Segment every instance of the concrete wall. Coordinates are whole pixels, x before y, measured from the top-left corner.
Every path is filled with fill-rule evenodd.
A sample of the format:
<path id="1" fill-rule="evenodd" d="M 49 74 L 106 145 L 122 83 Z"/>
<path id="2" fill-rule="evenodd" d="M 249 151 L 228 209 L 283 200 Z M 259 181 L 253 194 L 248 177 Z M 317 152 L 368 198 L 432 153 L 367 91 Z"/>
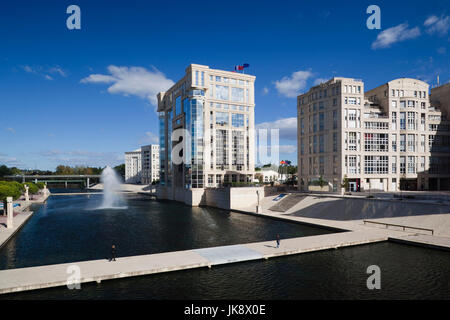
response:
<path id="1" fill-rule="evenodd" d="M 328 192 L 334 190 L 328 185 L 326 185 L 321 188 L 320 186 L 311 185 L 309 186 L 308 187 L 308 191 L 315 191 L 324 192 Z"/>
<path id="2" fill-rule="evenodd" d="M 234 209 L 238 210 L 247 209 L 251 207 L 256 207 L 258 200 L 257 191 L 258 193 L 260 202 L 264 197 L 264 187 L 253 187 L 221 188 L 219 189 L 195 189 L 187 190 L 179 188 L 175 188 L 173 196 L 165 187 L 158 186 L 157 191 L 157 195 L 158 199 L 162 199 L 179 201 L 191 206 L 196 206 L 205 205 L 225 209 Z"/>
<path id="3" fill-rule="evenodd" d="M 230 209 L 235 209 L 239 210 L 251 207 L 256 207 L 258 200 L 258 194 L 260 202 L 264 197 L 264 188 L 262 187 L 254 188 L 256 187 L 249 187 L 247 188 L 243 187 L 241 188 L 230 188 Z"/>
<path id="4" fill-rule="evenodd" d="M 231 208 L 230 199 L 230 188 L 222 188 L 218 189 L 206 189 L 205 191 L 206 197 L 206 201 L 207 205 L 214 207 L 225 209 L 229 209 Z"/>

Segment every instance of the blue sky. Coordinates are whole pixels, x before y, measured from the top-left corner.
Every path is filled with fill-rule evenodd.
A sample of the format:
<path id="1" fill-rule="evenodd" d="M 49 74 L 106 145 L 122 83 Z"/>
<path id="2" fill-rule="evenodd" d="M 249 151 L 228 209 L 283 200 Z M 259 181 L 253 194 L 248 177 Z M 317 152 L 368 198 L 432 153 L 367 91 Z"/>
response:
<path id="1" fill-rule="evenodd" d="M 450 79 L 449 61 L 450 47 L 450 1 L 439 0 L 419 1 L 346 1 L 286 1 L 99 1 L 95 0 L 13 1 L 0 2 L 0 164 L 15 165 L 24 168 L 54 169 L 58 164 L 75 165 L 115 165 L 123 162 L 123 152 L 134 149 L 143 144 L 154 143 L 158 132 L 153 93 L 180 78 L 190 63 L 206 64 L 213 68 L 232 70 L 235 64 L 250 63 L 248 72 L 256 76 L 256 123 L 263 127 L 280 128 L 282 158 L 296 161 L 296 97 L 318 81 L 336 76 L 364 79 L 367 90 L 399 77 L 413 77 L 435 84 L 438 73 L 442 83 Z M 66 26 L 66 7 L 76 3 L 81 9 L 81 30 L 68 30 Z M 366 8 L 373 3 L 381 8 L 381 30 L 368 30 Z"/>

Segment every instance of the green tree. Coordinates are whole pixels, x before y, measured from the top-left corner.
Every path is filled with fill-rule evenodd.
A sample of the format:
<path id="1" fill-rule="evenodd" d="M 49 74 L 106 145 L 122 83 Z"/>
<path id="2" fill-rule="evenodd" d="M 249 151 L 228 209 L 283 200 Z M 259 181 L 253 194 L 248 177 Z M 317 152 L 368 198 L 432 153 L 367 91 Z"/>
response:
<path id="1" fill-rule="evenodd" d="M 346 192 L 349 188 L 349 180 L 347 176 L 348 175 L 344 175 L 343 181 L 341 185 L 342 188 L 345 188 Z"/>
<path id="2" fill-rule="evenodd" d="M 323 177 L 321 174 L 318 180 L 318 183 L 321 189 L 325 186 L 326 183 L 327 185 L 327 181 L 323 179 Z"/>
<path id="3" fill-rule="evenodd" d="M 121 164 L 119 165 L 114 167 L 113 169 L 121 176 L 123 177 L 121 178 L 125 178 L 125 164 Z"/>
<path id="4" fill-rule="evenodd" d="M 36 185 L 40 190 L 44 189 L 45 185 L 45 183 L 43 182 L 37 182 Z"/>
<path id="5" fill-rule="evenodd" d="M 39 187 L 34 183 L 30 182 L 27 182 L 23 184 L 26 185 L 29 187 L 29 193 L 31 194 L 35 194 L 39 192 Z"/>
<path id="6" fill-rule="evenodd" d="M 19 183 L 15 182 L 0 181 L 0 201 L 4 201 L 8 197 L 13 197 L 14 200 L 17 200 L 21 195 L 22 194 L 21 189 L 17 184 Z"/>

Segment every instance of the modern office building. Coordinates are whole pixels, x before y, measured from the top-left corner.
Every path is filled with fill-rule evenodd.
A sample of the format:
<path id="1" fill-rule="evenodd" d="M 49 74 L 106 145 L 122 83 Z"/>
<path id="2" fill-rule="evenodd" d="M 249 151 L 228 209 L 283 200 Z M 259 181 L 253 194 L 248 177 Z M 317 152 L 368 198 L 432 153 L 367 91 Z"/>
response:
<path id="1" fill-rule="evenodd" d="M 390 191 L 407 190 L 435 190 L 444 188 L 434 175 L 436 163 L 445 164 L 448 158 L 444 155 L 437 161 L 436 154 L 436 142 L 447 144 L 448 140 L 446 113 L 441 112 L 441 107 L 436 104 L 430 106 L 429 85 L 421 80 L 405 78 L 396 79 L 364 93 L 364 84 L 362 80 L 347 78 L 335 78 L 313 87 L 306 93 L 298 96 L 298 149 L 299 189 L 306 189 L 311 181 L 322 177 L 329 182 L 330 189 L 337 191 L 347 177 L 349 191 L 378 190 Z M 446 177 L 440 176 L 439 181 Z"/>
<path id="2" fill-rule="evenodd" d="M 159 145 L 147 145 L 140 147 L 142 148 L 129 152 L 125 152 L 125 183 L 150 184 L 154 181 L 159 180 Z"/>
<path id="3" fill-rule="evenodd" d="M 191 205 L 199 205 L 205 188 L 216 187 L 235 182 L 251 182 L 254 176 L 254 76 L 241 73 L 212 69 L 203 65 L 192 64 L 186 68 L 184 77 L 181 79 L 166 92 L 159 93 L 157 97 L 160 126 L 160 183 L 157 197 L 181 201 Z"/>

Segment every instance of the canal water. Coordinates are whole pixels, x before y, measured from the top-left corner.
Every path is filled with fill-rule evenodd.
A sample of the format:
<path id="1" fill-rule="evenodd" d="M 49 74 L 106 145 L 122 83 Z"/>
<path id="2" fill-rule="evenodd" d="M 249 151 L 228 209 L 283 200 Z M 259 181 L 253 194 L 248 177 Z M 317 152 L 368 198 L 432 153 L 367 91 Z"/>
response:
<path id="1" fill-rule="evenodd" d="M 95 283 L 83 284 L 81 290 L 70 290 L 65 287 L 47 289 L 0 296 L 1 299 L 450 299 L 450 253 L 443 251 L 385 242 L 375 244 L 310 253 L 271 259 L 264 261 L 256 261 L 174 272 Z M 117 245 L 119 256 L 151 253 L 266 240 L 272 239 L 277 232 L 284 238 L 321 234 L 331 231 L 209 208 L 190 208 L 177 203 L 152 201 L 139 196 L 127 196 L 128 209 L 124 211 L 116 210 L 88 210 L 100 202 L 100 195 L 89 196 L 51 197 L 47 203 L 41 207 L 17 235 L 0 252 L 1 269 L 45 264 L 103 258 L 108 254 L 111 241 Z M 369 265 L 378 265 L 381 271 L 381 290 L 368 290 L 366 283 L 368 276 L 366 270 Z"/>
<path id="2" fill-rule="evenodd" d="M 101 204 L 102 194 L 93 195 L 51 196 L 45 204 L 37 207 L 35 213 L 23 227 L 0 251 L 0 269 L 6 269 L 108 258 L 112 244 L 116 245 L 118 257 L 148 254 L 254 242 L 269 240 L 275 240 L 277 233 L 282 238 L 289 238 L 325 234 L 333 231 L 302 225 L 211 208 L 191 207 L 178 203 L 151 200 L 148 196 L 132 194 L 125 195 L 127 209 L 108 209 L 96 210 Z"/>

